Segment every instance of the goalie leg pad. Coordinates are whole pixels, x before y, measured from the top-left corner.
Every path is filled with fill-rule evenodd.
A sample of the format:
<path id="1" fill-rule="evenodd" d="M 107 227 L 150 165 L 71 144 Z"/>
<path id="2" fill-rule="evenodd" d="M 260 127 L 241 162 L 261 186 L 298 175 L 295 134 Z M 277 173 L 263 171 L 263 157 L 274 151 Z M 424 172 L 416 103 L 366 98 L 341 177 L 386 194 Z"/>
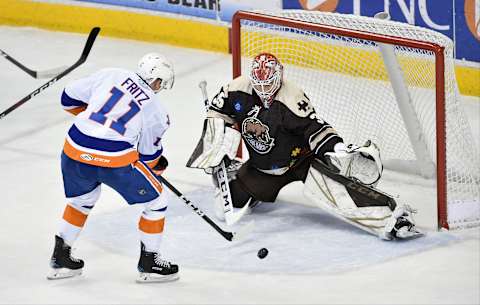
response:
<path id="1" fill-rule="evenodd" d="M 377 236 L 383 235 L 385 225 L 392 214 L 392 212 L 389 206 L 366 206 L 358 207 L 349 194 L 345 186 L 320 173 L 315 168 L 311 167 L 307 176 L 305 183 L 304 192 L 305 196 L 314 202 L 318 207 L 332 215 L 361 229 Z"/>

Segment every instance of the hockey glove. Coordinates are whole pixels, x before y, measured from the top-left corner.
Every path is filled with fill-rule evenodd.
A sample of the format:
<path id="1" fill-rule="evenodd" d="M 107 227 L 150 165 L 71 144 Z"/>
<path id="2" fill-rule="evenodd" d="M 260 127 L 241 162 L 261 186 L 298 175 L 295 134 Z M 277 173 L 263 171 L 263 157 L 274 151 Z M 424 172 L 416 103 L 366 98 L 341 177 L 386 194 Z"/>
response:
<path id="1" fill-rule="evenodd" d="M 157 164 L 152 168 L 152 171 L 157 175 L 161 175 L 168 166 L 168 160 L 162 155 L 161 155 L 159 160 Z"/>
<path id="2" fill-rule="evenodd" d="M 329 152 L 325 153 L 325 157 L 331 165 L 337 169 L 341 175 L 355 178 L 365 184 L 375 186 L 381 177 L 383 170 L 383 166 L 380 157 L 380 153 L 378 147 L 370 141 L 367 141 L 364 146 L 359 146 L 352 144 L 347 145 L 349 146 L 339 145 L 339 148 L 335 147 L 335 152 Z"/>

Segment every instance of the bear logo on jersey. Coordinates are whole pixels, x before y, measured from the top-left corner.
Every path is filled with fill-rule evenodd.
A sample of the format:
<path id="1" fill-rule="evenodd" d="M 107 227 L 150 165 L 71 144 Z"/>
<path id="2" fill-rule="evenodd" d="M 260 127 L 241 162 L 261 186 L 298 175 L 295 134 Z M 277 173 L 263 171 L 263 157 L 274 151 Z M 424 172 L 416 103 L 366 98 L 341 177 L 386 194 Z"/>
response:
<path id="1" fill-rule="evenodd" d="M 269 127 L 261 122 L 256 116 L 257 116 L 261 107 L 256 106 L 248 113 L 249 115 L 253 114 L 253 116 L 245 119 L 242 123 L 242 134 L 246 142 L 257 152 L 261 154 L 266 154 L 273 148 L 274 144 L 274 138 L 271 138 L 269 132 Z"/>
<path id="2" fill-rule="evenodd" d="M 80 157 L 82 159 L 86 161 L 93 161 L 94 159 L 94 157 L 89 154 L 83 153 L 85 154 L 81 154 Z"/>

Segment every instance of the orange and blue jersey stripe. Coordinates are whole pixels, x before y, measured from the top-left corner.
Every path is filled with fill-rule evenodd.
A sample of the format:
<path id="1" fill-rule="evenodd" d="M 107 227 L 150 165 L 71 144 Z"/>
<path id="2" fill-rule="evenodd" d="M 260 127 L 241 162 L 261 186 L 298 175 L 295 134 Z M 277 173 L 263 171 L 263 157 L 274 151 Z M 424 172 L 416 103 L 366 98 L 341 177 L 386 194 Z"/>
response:
<path id="1" fill-rule="evenodd" d="M 64 110 L 73 114 L 76 115 L 83 111 L 87 108 L 88 104 L 79 100 L 74 99 L 67 95 L 65 91 L 66 90 L 64 90 L 61 97 L 61 103 Z"/>
<path id="2" fill-rule="evenodd" d="M 134 167 L 147 179 L 152 186 L 158 193 L 159 195 L 162 193 L 163 189 L 161 184 L 155 175 L 147 165 L 140 161 L 134 163 Z"/>
<path id="3" fill-rule="evenodd" d="M 150 155 L 142 154 L 139 155 L 140 160 L 144 162 L 144 163 L 148 165 L 148 167 L 153 168 L 157 165 L 159 160 L 161 156 L 163 151 L 163 147 L 159 147 L 161 148 L 155 152 L 156 153 Z"/>
<path id="4" fill-rule="evenodd" d="M 96 138 L 83 133 L 73 124 L 68 133 L 64 146 L 64 153 L 69 157 L 80 162 L 92 165 L 104 167 L 122 167 L 133 163 L 139 159 L 139 155 L 137 151 L 131 143 L 123 141 L 118 141 Z"/>

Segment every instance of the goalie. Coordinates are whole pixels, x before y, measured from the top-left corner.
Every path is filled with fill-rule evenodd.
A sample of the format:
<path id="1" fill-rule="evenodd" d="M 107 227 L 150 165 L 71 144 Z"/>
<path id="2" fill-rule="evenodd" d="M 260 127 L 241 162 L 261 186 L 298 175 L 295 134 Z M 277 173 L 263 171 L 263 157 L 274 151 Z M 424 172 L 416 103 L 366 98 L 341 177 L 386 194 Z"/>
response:
<path id="1" fill-rule="evenodd" d="M 412 217 L 413 210 L 407 205 L 398 205 L 392 197 L 375 189 L 383 170 L 378 147 L 369 141 L 363 146 L 345 145 L 332 126 L 319 117 L 306 94 L 294 84 L 283 79 L 283 66 L 273 54 L 261 53 L 254 58 L 249 76 L 240 76 L 221 88 L 209 104 L 202 137 L 187 164 L 190 168 L 201 168 L 212 174 L 216 188 L 215 210 L 218 217 L 223 216 L 229 225 L 235 222 L 259 202 L 274 202 L 281 188 L 294 181 L 304 181 L 304 194 L 321 208 L 341 219 L 386 240 L 410 238 L 420 236 Z M 234 159 L 241 137 L 245 141 L 250 158 L 243 164 Z"/>

